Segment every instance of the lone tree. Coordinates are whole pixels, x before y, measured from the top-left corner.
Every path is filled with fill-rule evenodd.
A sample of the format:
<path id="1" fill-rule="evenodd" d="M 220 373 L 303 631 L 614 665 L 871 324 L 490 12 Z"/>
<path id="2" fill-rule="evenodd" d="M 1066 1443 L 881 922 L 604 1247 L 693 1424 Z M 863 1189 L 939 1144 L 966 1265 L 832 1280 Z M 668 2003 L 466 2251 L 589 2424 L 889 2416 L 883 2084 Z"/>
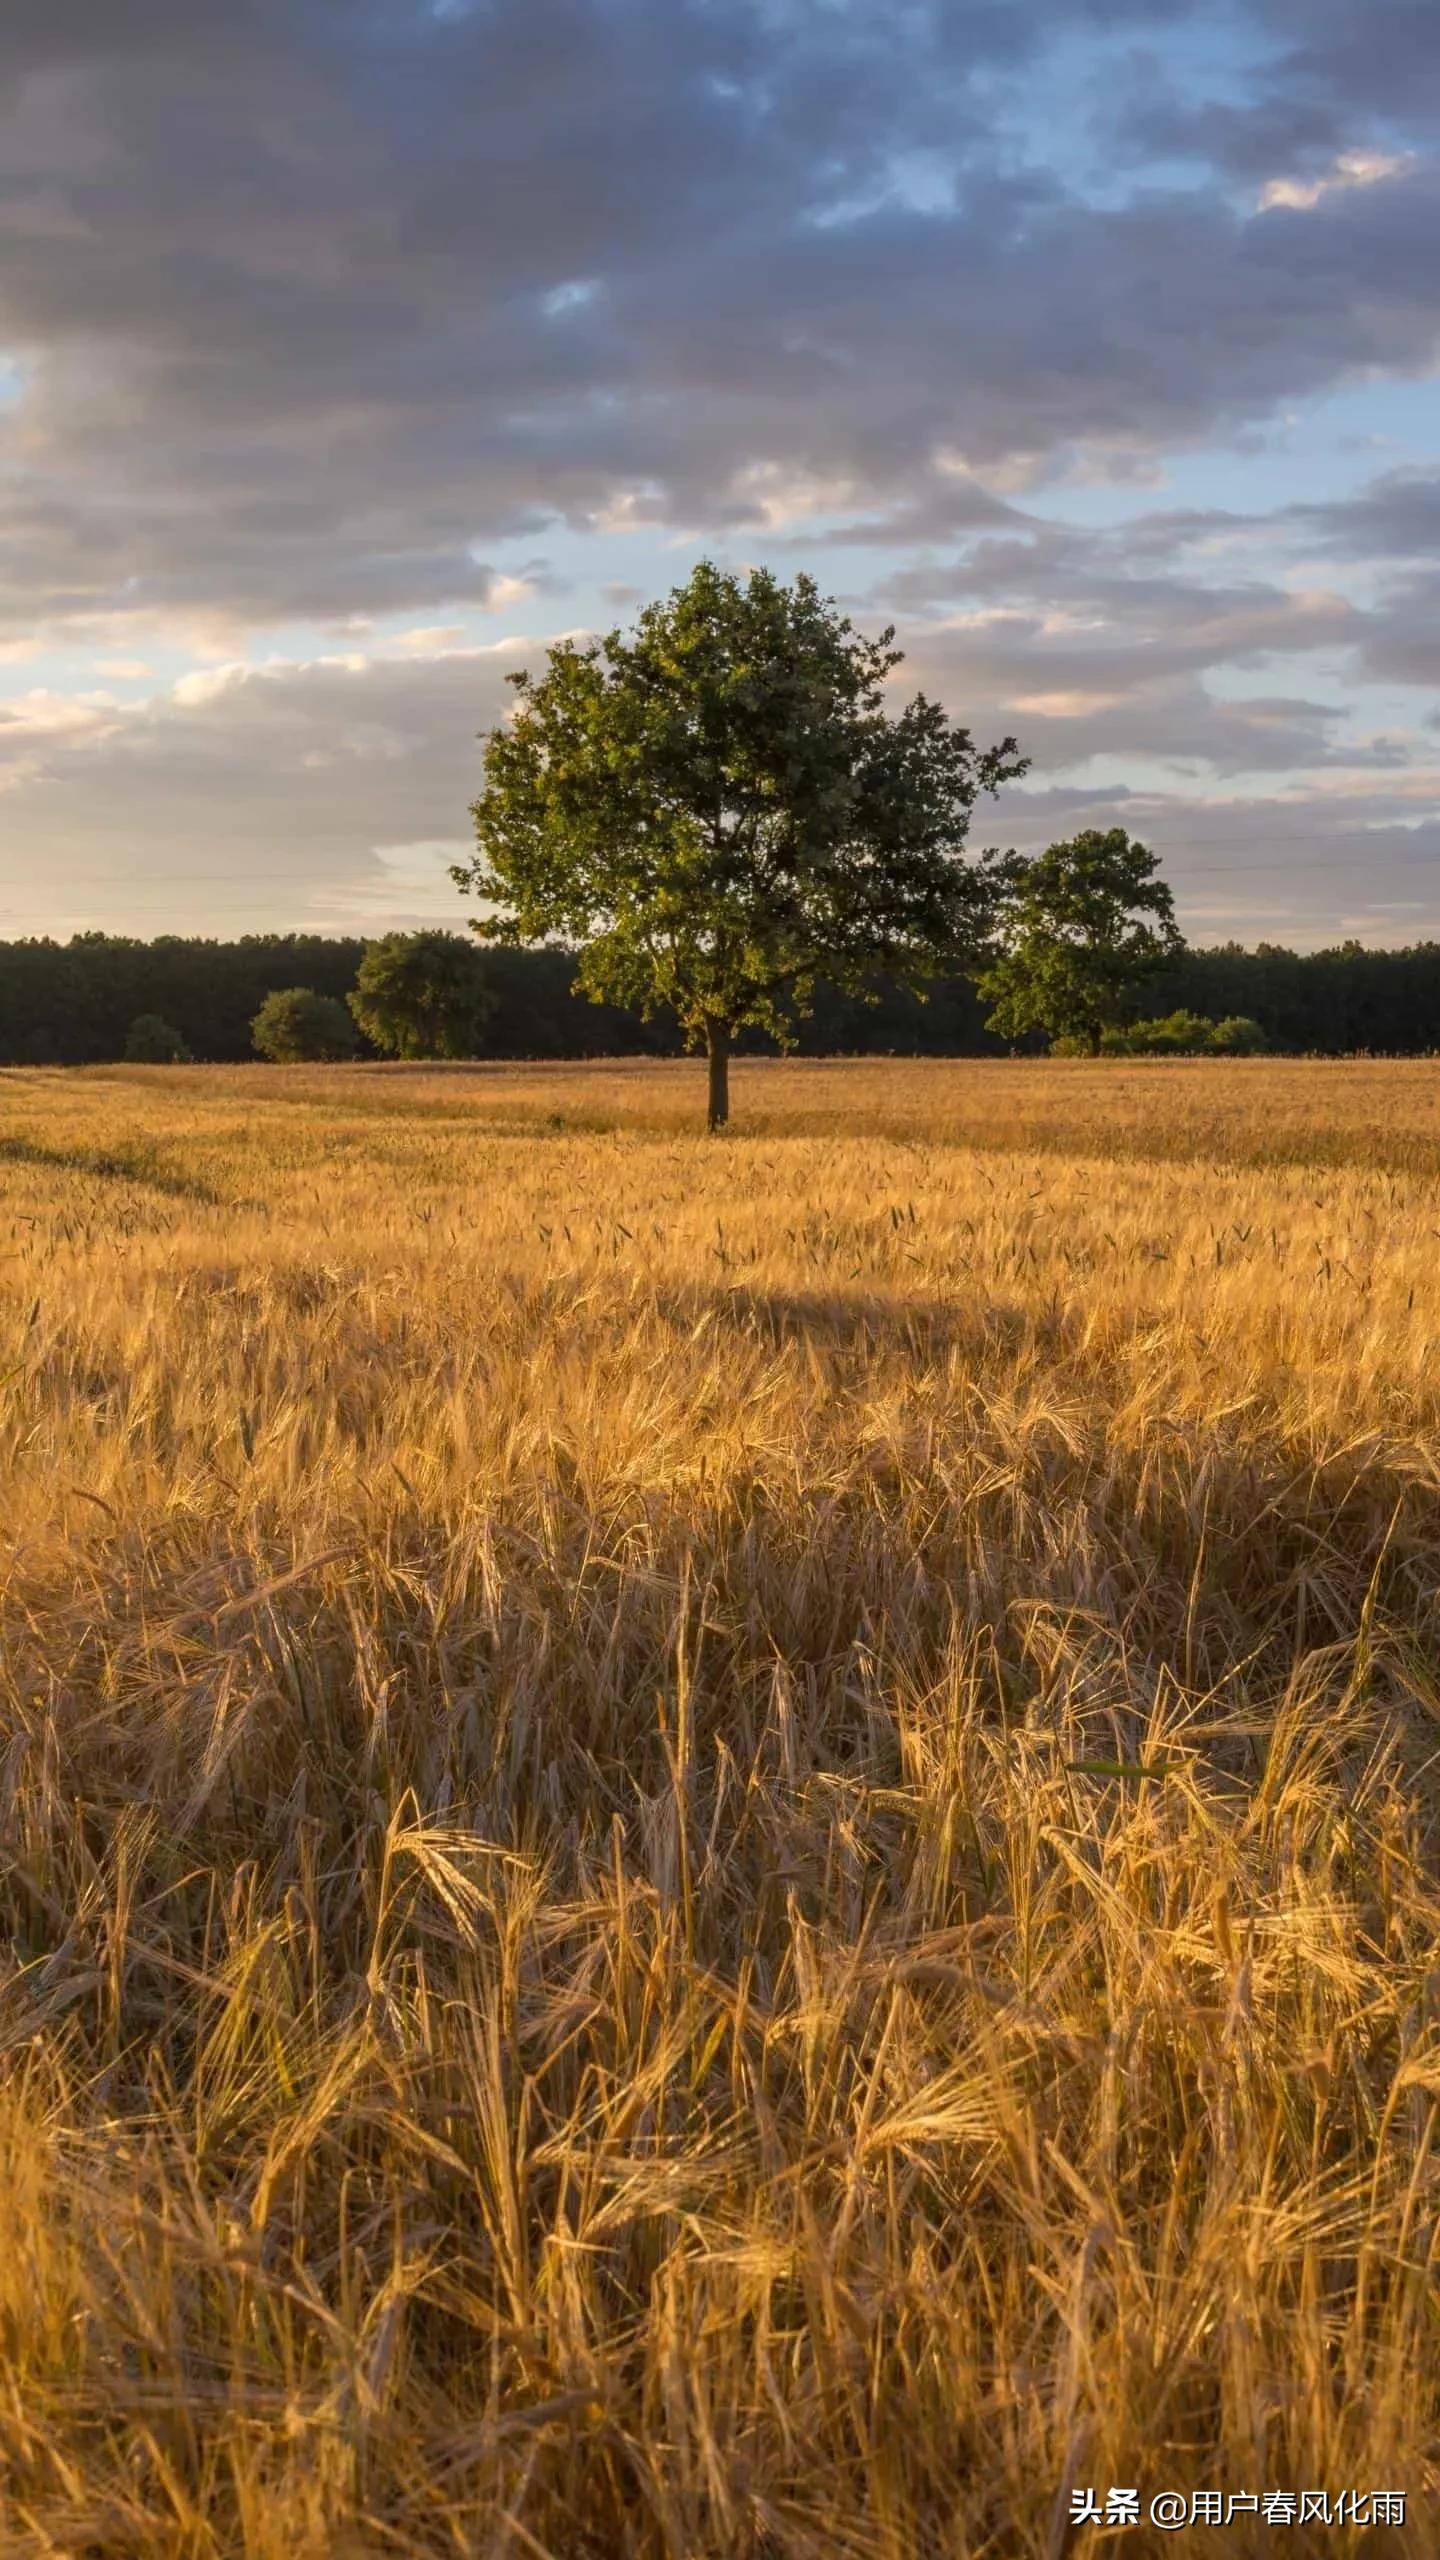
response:
<path id="1" fill-rule="evenodd" d="M 1003 949 L 978 978 L 979 991 L 993 1006 L 987 1026 L 1010 1038 L 1036 1029 L 1099 1053 L 1103 1034 L 1123 1022 L 1131 993 L 1183 946 L 1174 918 L 1172 897 L 1152 852 L 1117 829 L 1087 830 L 1028 861 L 1010 854 L 999 867 L 1007 880 L 1001 910 Z"/>
<path id="2" fill-rule="evenodd" d="M 125 1041 L 124 1059 L 131 1063 L 170 1064 L 191 1062 L 192 1053 L 179 1032 L 161 1016 L 145 1012 L 132 1021 Z"/>
<path id="3" fill-rule="evenodd" d="M 465 936 L 439 928 L 407 934 L 394 932 L 366 946 L 348 1006 L 360 1028 L 377 1047 L 405 1059 L 474 1057 L 485 1025 L 495 1010 L 483 956 Z"/>
<path id="4" fill-rule="evenodd" d="M 1027 770 L 1012 737 L 983 752 L 921 693 L 892 717 L 886 683 L 901 660 L 890 629 L 867 641 L 805 575 L 788 587 L 763 570 L 742 579 L 702 562 L 685 586 L 644 610 L 632 635 L 552 646 L 542 678 L 516 673 L 513 715 L 486 739 L 484 788 L 473 807 L 478 853 L 451 873 L 460 888 L 498 910 L 475 926 L 481 938 L 516 946 L 555 936 L 579 949 L 577 982 L 592 999 L 633 1006 L 647 1016 L 668 1004 L 709 1061 L 709 1128 L 728 1119 L 728 1060 L 740 1026 L 759 1025 L 787 1046 L 820 978 L 863 998 L 879 974 L 918 991 L 928 979 L 973 961 L 984 945 L 996 876 L 961 859 L 975 798 Z"/>
<path id="5" fill-rule="evenodd" d="M 353 1056 L 357 1044 L 355 1030 L 345 1006 L 338 1000 L 305 987 L 272 991 L 254 1018 L 251 1026 L 254 1049 L 263 1057 L 277 1063 L 332 1062 Z"/>

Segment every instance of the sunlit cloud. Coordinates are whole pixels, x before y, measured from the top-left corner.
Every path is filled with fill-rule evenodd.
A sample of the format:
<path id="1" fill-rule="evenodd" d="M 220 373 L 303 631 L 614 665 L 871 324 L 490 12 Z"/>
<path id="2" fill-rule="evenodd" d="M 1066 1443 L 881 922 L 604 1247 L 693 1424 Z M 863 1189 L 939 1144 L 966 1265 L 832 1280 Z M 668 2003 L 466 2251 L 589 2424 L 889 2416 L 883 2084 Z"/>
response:
<path id="1" fill-rule="evenodd" d="M 1012 704 L 1016 711 L 1053 719 L 1072 720 L 1115 708 L 1126 699 L 1123 694 L 1075 689 L 1015 695 Z"/>
<path id="2" fill-rule="evenodd" d="M 432 624 L 413 628 L 398 635 L 397 646 L 422 655 L 431 655 L 464 642 L 467 634 L 463 625 Z"/>
<path id="3" fill-rule="evenodd" d="M 1353 151 L 1341 155 L 1327 172 L 1312 179 L 1280 178 L 1271 180 L 1261 192 L 1258 208 L 1262 212 L 1278 208 L 1310 210 L 1327 197 L 1345 190 L 1370 187 L 1406 174 L 1414 164 L 1412 155 Z"/>

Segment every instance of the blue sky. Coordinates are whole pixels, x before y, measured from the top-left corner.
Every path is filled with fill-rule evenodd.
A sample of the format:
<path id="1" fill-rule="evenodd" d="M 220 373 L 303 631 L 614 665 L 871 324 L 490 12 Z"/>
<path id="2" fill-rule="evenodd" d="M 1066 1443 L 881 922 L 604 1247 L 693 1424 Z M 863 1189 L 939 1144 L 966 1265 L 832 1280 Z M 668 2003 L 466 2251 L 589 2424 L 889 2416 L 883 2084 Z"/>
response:
<path id="1" fill-rule="evenodd" d="M 815 573 L 863 627 L 898 624 L 905 670 L 984 738 L 1015 731 L 1033 769 L 982 822 L 979 840 L 1036 846 L 1079 825 L 1120 820 L 1160 852 L 1192 938 L 1381 943 L 1440 933 L 1440 280 L 1440 60 L 1430 0 L 1240 0 L 1228 11 L 1164 0 L 907 0 L 884 11 L 824 0 L 126 0 L 6 0 L 0 64 L 0 932 L 347 930 L 466 915 L 448 881 L 508 667 L 537 663 L 549 638 L 624 622 L 704 556 Z"/>

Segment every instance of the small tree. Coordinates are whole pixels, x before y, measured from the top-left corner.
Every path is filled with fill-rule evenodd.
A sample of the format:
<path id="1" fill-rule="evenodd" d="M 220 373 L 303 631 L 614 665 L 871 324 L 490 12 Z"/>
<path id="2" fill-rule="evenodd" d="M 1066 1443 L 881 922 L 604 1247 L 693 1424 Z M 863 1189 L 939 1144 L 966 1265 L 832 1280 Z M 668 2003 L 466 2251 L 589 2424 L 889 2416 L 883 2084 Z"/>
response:
<path id="1" fill-rule="evenodd" d="M 1134 990 L 1183 945 L 1173 916 L 1173 900 L 1152 853 L 1117 829 L 1086 831 L 1030 860 L 1007 857 L 1002 953 L 979 977 L 980 992 L 993 1006 L 987 1026 L 1011 1038 L 1035 1029 L 1079 1042 L 1098 1055 L 1104 1031 L 1120 1024 Z"/>
<path id="2" fill-rule="evenodd" d="M 367 946 L 358 971 L 356 987 L 347 1001 L 358 1025 L 378 1048 L 407 1059 L 474 1056 L 484 1027 L 494 1011 L 494 999 L 487 982 L 485 960 L 472 941 L 454 932 L 437 929 L 406 934 L 395 932 Z"/>
<path id="3" fill-rule="evenodd" d="M 758 1024 L 789 1046 L 794 1013 L 808 1009 L 818 979 L 863 997 L 879 974 L 912 988 L 977 958 L 993 907 L 995 874 L 961 860 L 974 800 L 1027 769 L 1010 738 L 983 752 L 922 694 L 891 716 L 887 684 L 901 657 L 890 630 L 866 641 L 804 575 L 789 588 L 761 570 L 743 580 L 702 562 L 686 585 L 644 611 L 633 634 L 551 647 L 544 676 L 512 675 L 518 698 L 511 721 L 487 737 L 484 788 L 474 807 L 478 854 L 452 872 L 458 886 L 499 910 L 476 926 L 482 938 L 511 945 L 558 937 L 579 947 L 578 983 L 594 1000 L 676 1012 L 691 1044 L 708 1052 L 710 1128 L 728 1119 L 728 1060 L 739 1027 Z"/>
<path id="4" fill-rule="evenodd" d="M 357 1044 L 355 1030 L 344 1004 L 305 987 L 272 991 L 254 1018 L 251 1027 L 254 1047 L 260 1055 L 274 1062 L 290 1063 L 335 1061 L 353 1056 Z"/>
<path id="5" fill-rule="evenodd" d="M 157 1014 L 147 1013 L 136 1017 L 130 1026 L 125 1042 L 124 1057 L 127 1062 L 157 1064 L 187 1063 L 191 1061 L 192 1053 L 177 1030 Z"/>

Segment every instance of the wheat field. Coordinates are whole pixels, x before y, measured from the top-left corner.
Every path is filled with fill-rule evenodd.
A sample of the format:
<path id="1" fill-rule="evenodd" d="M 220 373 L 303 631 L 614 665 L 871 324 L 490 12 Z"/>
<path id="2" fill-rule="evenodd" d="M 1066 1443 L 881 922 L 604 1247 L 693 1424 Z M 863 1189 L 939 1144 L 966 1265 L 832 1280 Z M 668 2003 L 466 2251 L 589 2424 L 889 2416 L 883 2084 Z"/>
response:
<path id="1" fill-rule="evenodd" d="M 738 1065 L 732 1134 L 706 1140 L 697 1064 L 557 1068 L 13 1071 L 0 1075 L 0 1772 L 0 2550 L 7 2555 L 495 2555 L 495 2560 L 978 2560 L 1107 2549 L 1415 2553 L 1433 2548 L 1440 2384 L 1435 2317 L 1440 2019 L 1440 1067 L 868 1063 Z M 1406 2492 L 1408 2522 L 1103 2534 L 1069 2519 L 1085 2488 Z"/>

